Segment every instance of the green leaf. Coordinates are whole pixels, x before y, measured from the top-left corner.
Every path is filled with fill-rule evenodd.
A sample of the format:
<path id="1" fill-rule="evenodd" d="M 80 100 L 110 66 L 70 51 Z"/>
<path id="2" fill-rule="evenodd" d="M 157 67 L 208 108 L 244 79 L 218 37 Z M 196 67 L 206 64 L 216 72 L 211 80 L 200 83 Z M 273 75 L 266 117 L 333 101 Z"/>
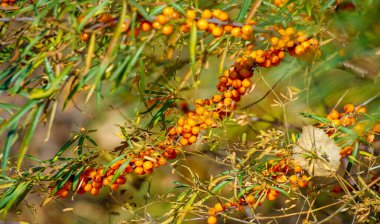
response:
<path id="1" fill-rule="evenodd" d="M 118 169 L 114 174 L 113 178 L 111 180 L 111 184 L 113 184 L 116 179 L 122 174 L 125 169 L 129 164 L 130 160 L 131 162 L 132 157 L 129 157 Z"/>
<path id="2" fill-rule="evenodd" d="M 244 18 L 245 18 L 249 8 L 250 8 L 250 6 L 252 2 L 252 0 L 244 0 L 243 4 L 238 15 L 237 22 L 243 22 Z"/>
<path id="3" fill-rule="evenodd" d="M 78 135 L 74 135 L 73 138 L 72 138 L 64 144 L 61 148 L 52 159 L 53 162 L 58 160 L 58 159 L 61 155 L 63 153 L 77 140 L 79 136 Z"/>
<path id="4" fill-rule="evenodd" d="M 40 105 L 36 110 L 33 117 L 34 117 L 23 139 L 19 148 L 19 153 L 17 161 L 17 169 L 20 169 L 25 155 L 28 148 L 33 135 L 38 124 L 43 111 L 44 107 L 43 105 Z"/>
<path id="5" fill-rule="evenodd" d="M 16 133 L 17 126 L 15 125 L 13 125 L 8 132 L 7 136 L 5 140 L 3 152 L 2 161 L 2 175 L 6 176 L 6 170 L 9 154 L 12 146 L 17 138 L 17 131 Z"/>

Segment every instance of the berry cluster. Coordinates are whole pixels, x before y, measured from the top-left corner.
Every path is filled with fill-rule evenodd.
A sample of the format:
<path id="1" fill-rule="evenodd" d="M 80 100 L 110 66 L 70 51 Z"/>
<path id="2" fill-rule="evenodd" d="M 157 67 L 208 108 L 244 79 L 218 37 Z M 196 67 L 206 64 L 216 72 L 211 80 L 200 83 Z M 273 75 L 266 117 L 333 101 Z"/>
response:
<path id="1" fill-rule="evenodd" d="M 104 186 L 109 186 L 113 190 L 117 190 L 119 186 L 125 184 L 126 180 L 125 176 L 133 171 L 135 174 L 142 175 L 152 173 L 153 169 L 167 164 L 167 159 L 174 159 L 177 154 L 176 150 L 173 146 L 162 143 L 157 146 L 156 149 L 150 148 L 146 148 L 145 150 L 141 150 L 138 155 L 129 155 L 124 159 L 119 160 L 111 165 L 106 171 L 104 167 L 96 168 L 88 168 L 81 173 L 76 189 L 72 189 L 75 193 L 82 194 L 89 192 L 94 196 L 99 194 L 100 189 Z M 73 185 L 73 181 L 70 179 L 65 183 L 63 187 L 55 193 L 62 198 L 68 197 L 69 192 Z M 116 178 L 114 178 L 115 172 L 122 166 L 123 168 L 121 174 Z"/>
<path id="2" fill-rule="evenodd" d="M 206 9 L 198 13 L 196 10 L 187 10 L 186 14 L 184 19 L 181 14 L 173 9 L 172 7 L 166 7 L 161 14 L 155 17 L 155 21 L 152 23 L 152 27 L 157 30 L 161 30 L 164 35 L 169 35 L 174 31 L 173 23 L 180 23 L 180 30 L 185 33 L 190 31 L 191 27 L 195 23 L 198 29 L 210 33 L 215 37 L 219 37 L 226 33 L 230 33 L 233 37 L 241 37 L 247 40 L 252 39 L 253 31 L 252 23 L 243 25 L 237 24 L 233 24 L 229 22 L 229 15 L 221 10 L 217 9 L 213 10 Z"/>
<path id="3" fill-rule="evenodd" d="M 1 0 L 1 6 L 5 7 L 9 6 L 13 6 L 16 2 L 18 0 Z"/>
<path id="4" fill-rule="evenodd" d="M 328 119 L 336 126 L 349 126 L 355 124 L 358 116 L 363 114 L 367 111 L 365 107 L 361 106 L 357 107 L 357 108 L 352 104 L 346 104 L 343 109 L 344 109 L 344 112 L 340 113 L 336 110 L 334 109 L 325 117 Z"/>
<path id="5" fill-rule="evenodd" d="M 301 166 L 295 165 L 290 161 L 286 158 L 282 158 L 281 160 L 277 161 L 273 160 L 269 160 L 268 163 L 271 166 L 267 169 L 262 171 L 263 176 L 266 178 L 270 177 L 273 181 L 272 180 L 270 184 L 266 183 L 259 185 L 255 186 L 250 193 L 247 193 L 236 201 L 233 199 L 226 203 L 222 205 L 221 203 L 216 203 L 213 207 L 208 209 L 208 223 L 213 224 L 217 223 L 217 216 L 224 212 L 227 212 L 233 209 L 241 211 L 245 205 L 249 207 L 260 206 L 266 200 L 273 201 L 280 195 L 279 191 L 275 189 L 272 182 L 276 182 L 279 184 L 290 183 L 291 189 L 294 190 L 298 189 L 297 185 L 301 188 L 307 187 L 310 179 L 304 172 Z M 294 174 L 288 177 L 286 175 L 290 173 L 292 170 Z"/>
<path id="6" fill-rule="evenodd" d="M 240 37 L 245 40 L 253 40 L 253 26 L 256 22 L 251 21 L 247 24 L 243 24 L 231 22 L 227 13 L 219 9 L 213 10 L 206 9 L 198 13 L 196 10 L 187 10 L 185 15 L 182 15 L 171 7 L 165 7 L 162 12 L 163 13 L 154 17 L 152 22 L 144 20 L 140 17 L 133 34 L 138 37 L 139 31 L 147 32 L 151 30 L 152 28 L 161 32 L 162 34 L 167 36 L 172 34 L 176 26 L 179 26 L 179 31 L 186 33 L 190 31 L 192 24 L 196 24 L 198 30 L 205 31 L 211 34 L 215 37 L 219 37 L 225 34 L 229 34 L 234 37 L 238 38 Z M 106 13 L 99 16 L 96 21 L 100 24 L 102 24 L 106 27 L 114 27 L 117 22 L 117 19 Z M 129 27 L 130 23 L 127 21 L 122 24 L 122 32 L 129 32 L 130 34 Z M 81 35 L 81 41 L 88 41 L 89 37 L 89 33 L 83 32 Z M 78 16 L 78 22 L 83 20 L 84 16 Z"/>

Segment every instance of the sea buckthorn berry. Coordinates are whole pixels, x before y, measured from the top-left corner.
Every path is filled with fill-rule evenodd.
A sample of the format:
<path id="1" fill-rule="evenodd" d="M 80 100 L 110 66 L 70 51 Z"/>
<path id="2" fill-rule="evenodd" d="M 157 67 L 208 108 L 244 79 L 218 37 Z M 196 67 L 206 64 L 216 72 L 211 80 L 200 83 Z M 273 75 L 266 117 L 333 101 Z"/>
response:
<path id="1" fill-rule="evenodd" d="M 222 100 L 222 96 L 220 95 L 214 95 L 212 99 L 213 102 L 216 103 L 220 102 Z"/>
<path id="2" fill-rule="evenodd" d="M 356 108 L 356 113 L 359 114 L 365 114 L 367 111 L 366 107 L 362 106 L 358 106 L 360 107 Z"/>
<path id="3" fill-rule="evenodd" d="M 305 41 L 301 43 L 301 45 L 304 49 L 308 49 L 310 45 L 311 44 L 307 41 Z"/>
<path id="4" fill-rule="evenodd" d="M 352 104 L 346 104 L 344 107 L 344 112 L 346 113 L 350 113 L 354 112 L 355 108 L 356 107 Z"/>
<path id="5" fill-rule="evenodd" d="M 302 167 L 298 165 L 294 166 L 294 171 L 295 173 L 299 173 L 302 172 Z"/>
<path id="6" fill-rule="evenodd" d="M 183 126 L 183 132 L 187 133 L 191 132 L 192 128 L 190 125 L 187 124 Z"/>
<path id="7" fill-rule="evenodd" d="M 209 22 L 208 24 L 207 20 L 203 19 L 201 19 L 197 21 L 197 25 L 198 29 L 202 30 L 206 30 L 208 28 Z"/>
<path id="8" fill-rule="evenodd" d="M 192 135 L 188 140 L 190 144 L 192 144 L 196 142 L 197 141 L 197 137 L 194 135 Z"/>
<path id="9" fill-rule="evenodd" d="M 212 34 L 214 37 L 218 37 L 222 36 L 224 31 L 223 30 L 221 27 L 217 26 L 216 27 L 212 29 Z"/>
<path id="10" fill-rule="evenodd" d="M 143 174 L 144 172 L 144 168 L 142 167 L 135 167 L 134 172 L 137 174 Z"/>
<path id="11" fill-rule="evenodd" d="M 142 22 L 140 25 L 140 29 L 145 32 L 148 32 L 151 28 L 151 24 L 148 22 Z"/>
<path id="12" fill-rule="evenodd" d="M 220 14 L 223 12 L 219 9 L 216 9 L 212 11 L 213 17 L 218 18 L 219 20 Z"/>
<path id="13" fill-rule="evenodd" d="M 163 14 L 167 16 L 171 16 L 171 15 L 174 11 L 175 10 L 171 7 L 165 7 L 163 10 Z"/>
<path id="14" fill-rule="evenodd" d="M 278 42 L 279 42 L 279 38 L 275 36 L 276 37 L 272 37 L 270 40 L 272 46 L 277 46 Z"/>
<path id="15" fill-rule="evenodd" d="M 247 203 L 252 204 L 254 204 L 255 200 L 254 202 L 255 198 L 252 194 L 249 194 L 245 199 Z"/>
<path id="16" fill-rule="evenodd" d="M 218 212 L 223 212 L 224 210 L 223 206 L 219 203 L 216 203 L 214 206 L 215 211 Z"/>
<path id="17" fill-rule="evenodd" d="M 194 126 L 193 128 L 192 126 L 191 132 L 194 136 L 195 135 L 199 134 L 200 130 L 200 127 L 196 126 Z"/>
<path id="18" fill-rule="evenodd" d="M 167 16 L 163 15 L 159 15 L 156 17 L 156 21 L 162 25 L 166 24 L 169 20 Z"/>
<path id="19" fill-rule="evenodd" d="M 173 30 L 173 26 L 169 24 L 166 25 L 162 27 L 162 32 L 163 34 L 168 36 L 168 35 L 172 34 Z"/>
<path id="20" fill-rule="evenodd" d="M 244 25 L 241 30 L 243 34 L 247 35 L 251 35 L 253 32 L 253 27 L 250 25 Z"/>
<path id="21" fill-rule="evenodd" d="M 180 139 L 180 144 L 183 146 L 187 146 L 189 143 L 188 139 L 183 137 Z"/>
<path id="22" fill-rule="evenodd" d="M 289 177 L 289 179 L 290 183 L 294 184 L 297 183 L 298 178 L 297 175 L 293 175 Z"/>
<path id="23" fill-rule="evenodd" d="M 380 123 L 378 123 L 374 125 L 372 129 L 375 133 L 380 133 Z"/>
<path id="24" fill-rule="evenodd" d="M 224 31 L 228 33 L 229 31 L 230 33 L 233 28 L 233 26 L 229 25 L 225 25 L 223 28 Z"/>
<path id="25" fill-rule="evenodd" d="M 241 28 L 240 27 L 236 27 L 231 30 L 231 35 L 234 37 L 240 37 L 241 35 Z"/>
<path id="26" fill-rule="evenodd" d="M 216 224 L 217 222 L 217 218 L 214 216 L 209 216 L 207 221 L 208 223 L 209 224 Z"/>
<path id="27" fill-rule="evenodd" d="M 223 21 L 227 21 L 229 19 L 229 15 L 227 13 L 222 11 L 218 17 L 215 18 L 219 19 Z"/>
<path id="28" fill-rule="evenodd" d="M 204 19 L 210 19 L 213 15 L 211 11 L 212 10 L 206 9 L 204 10 L 203 11 L 201 15 L 201 18 Z"/>
<path id="29" fill-rule="evenodd" d="M 252 86 L 252 81 L 250 79 L 246 78 L 244 80 L 243 78 L 242 84 L 241 82 L 242 87 L 248 88 Z"/>
<path id="30" fill-rule="evenodd" d="M 189 19 L 195 19 L 196 17 L 196 11 L 194 10 L 186 10 L 186 17 Z"/>
<path id="31" fill-rule="evenodd" d="M 91 195 L 95 196 L 99 194 L 99 189 L 97 188 L 92 188 L 90 192 L 91 194 Z"/>
<path id="32" fill-rule="evenodd" d="M 144 170 L 148 170 L 152 169 L 154 165 L 152 161 L 145 161 L 143 164 L 143 166 Z"/>
<path id="33" fill-rule="evenodd" d="M 134 163 L 136 167 L 142 167 L 144 162 L 142 161 L 144 160 L 139 159 L 134 162 Z"/>
<path id="34" fill-rule="evenodd" d="M 85 42 L 89 40 L 89 36 L 90 37 L 88 33 L 81 33 L 80 38 L 81 40 Z"/>
<path id="35" fill-rule="evenodd" d="M 338 111 L 334 109 L 329 113 L 329 115 L 332 120 L 337 119 L 339 119 L 340 115 Z"/>
<path id="36" fill-rule="evenodd" d="M 179 12 L 175 11 L 169 16 L 171 19 L 178 19 L 182 16 L 181 15 Z"/>
<path id="37" fill-rule="evenodd" d="M 301 55 L 305 53 L 305 50 L 303 46 L 299 45 L 298 44 L 295 48 L 295 54 L 297 55 Z"/>
<path id="38" fill-rule="evenodd" d="M 210 208 L 208 211 L 208 215 L 211 216 L 215 216 L 216 214 L 216 212 L 214 208 Z"/>
<path id="39" fill-rule="evenodd" d="M 271 201 L 275 200 L 277 196 L 270 193 L 268 193 L 266 197 L 269 201 Z"/>
<path id="40" fill-rule="evenodd" d="M 159 22 L 155 21 L 152 23 L 152 26 L 153 28 L 158 30 L 161 29 L 161 24 Z"/>
<path id="41" fill-rule="evenodd" d="M 92 187 L 92 184 L 91 183 L 87 183 L 85 187 L 84 188 L 83 187 L 84 191 L 88 192 L 91 191 Z"/>
<path id="42" fill-rule="evenodd" d="M 115 183 L 114 183 L 110 185 L 110 188 L 113 190 L 117 190 L 119 188 L 119 184 Z"/>
<path id="43" fill-rule="evenodd" d="M 288 35 L 292 35 L 296 34 L 296 30 L 292 27 L 288 27 L 285 31 L 286 34 Z"/>

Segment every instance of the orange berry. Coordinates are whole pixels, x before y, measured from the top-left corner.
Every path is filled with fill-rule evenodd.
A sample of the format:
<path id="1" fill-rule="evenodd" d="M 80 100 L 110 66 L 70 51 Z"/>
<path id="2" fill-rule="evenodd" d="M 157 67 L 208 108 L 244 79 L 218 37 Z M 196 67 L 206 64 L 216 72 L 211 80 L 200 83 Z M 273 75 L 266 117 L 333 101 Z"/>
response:
<path id="1" fill-rule="evenodd" d="M 375 133 L 380 133 L 380 123 L 378 123 L 374 125 L 372 129 Z"/>
<path id="2" fill-rule="evenodd" d="M 214 206 L 215 211 L 218 212 L 223 212 L 224 210 L 223 206 L 219 203 L 216 203 Z"/>
<path id="3" fill-rule="evenodd" d="M 252 81 L 250 79 L 247 78 L 243 79 L 243 80 L 241 85 L 246 88 L 248 88 L 252 86 Z"/>
<path id="4" fill-rule="evenodd" d="M 187 124 L 183 126 L 183 132 L 187 133 L 191 132 L 192 128 L 190 125 Z"/>
<path id="5" fill-rule="evenodd" d="M 144 171 L 145 170 L 149 170 L 153 168 L 153 164 L 152 161 L 145 161 L 143 164 Z"/>
<path id="6" fill-rule="evenodd" d="M 98 20 L 99 22 L 106 23 L 111 22 L 109 21 L 113 20 L 113 17 L 106 13 L 102 14 Z"/>
<path id="7" fill-rule="evenodd" d="M 236 27 L 231 30 L 231 35 L 234 37 L 240 37 L 241 35 L 241 28 L 240 27 Z"/>
<path id="8" fill-rule="evenodd" d="M 346 104 L 344 107 L 345 114 L 346 113 L 350 113 L 354 112 L 355 108 L 356 107 L 352 104 Z"/>
<path id="9" fill-rule="evenodd" d="M 162 27 L 162 32 L 163 34 L 168 36 L 168 35 L 172 34 L 173 30 L 173 26 L 169 24 L 166 25 Z"/>
<path id="10" fill-rule="evenodd" d="M 196 113 L 199 115 L 203 115 L 205 113 L 206 109 L 203 107 L 199 107 L 196 109 Z"/>
<path id="11" fill-rule="evenodd" d="M 225 12 L 221 11 L 220 15 L 217 17 L 215 17 L 223 21 L 227 21 L 229 19 L 229 15 Z"/>
<path id="12" fill-rule="evenodd" d="M 301 171 L 303 170 L 301 166 L 297 165 L 294 167 L 294 172 L 297 173 L 303 172 Z"/>
<path id="13" fill-rule="evenodd" d="M 197 140 L 197 136 L 193 135 L 192 135 L 188 140 L 190 144 L 192 144 L 196 142 Z"/>
<path id="14" fill-rule="evenodd" d="M 115 183 L 114 183 L 110 185 L 110 188 L 113 190 L 117 190 L 119 188 L 119 184 Z"/>
<path id="15" fill-rule="evenodd" d="M 144 163 L 144 161 L 140 159 L 139 159 L 134 162 L 134 163 L 136 167 L 142 167 Z"/>
<path id="16" fill-rule="evenodd" d="M 206 19 L 201 19 L 197 21 L 197 25 L 198 29 L 202 30 L 206 30 L 207 29 L 209 25 Z"/>
<path id="17" fill-rule="evenodd" d="M 242 33 L 246 35 L 249 35 L 253 33 L 253 27 L 249 25 L 244 25 L 241 29 Z"/>
<path id="18" fill-rule="evenodd" d="M 167 16 L 160 14 L 162 15 L 159 15 L 156 17 L 156 21 L 162 25 L 166 24 L 169 20 Z"/>
<path id="19" fill-rule="evenodd" d="M 305 53 L 305 50 L 303 46 L 299 45 L 298 44 L 295 48 L 295 54 L 297 55 L 301 55 Z"/>
<path id="20" fill-rule="evenodd" d="M 247 203 L 252 204 L 253 204 L 255 199 L 254 195 L 250 194 L 249 194 L 245 199 Z"/>
<path id="21" fill-rule="evenodd" d="M 181 15 L 179 12 L 175 11 L 170 15 L 171 20 L 172 19 L 178 19 L 182 16 Z"/>
<path id="22" fill-rule="evenodd" d="M 219 37 L 223 35 L 223 29 L 221 27 L 217 26 L 216 27 L 212 29 L 212 35 L 215 37 Z"/>
<path id="23" fill-rule="evenodd" d="M 64 198 L 68 196 L 69 195 L 69 191 L 67 189 L 63 188 L 61 188 L 61 189 L 57 191 L 56 195 L 61 196 L 59 197 Z"/>
<path id="24" fill-rule="evenodd" d="M 366 107 L 362 106 L 358 106 L 360 107 L 356 108 L 356 113 L 359 114 L 363 114 L 367 112 Z"/>
<path id="25" fill-rule="evenodd" d="M 195 19 L 196 17 L 196 11 L 194 10 L 186 10 L 186 17 L 189 19 Z"/>
<path id="26" fill-rule="evenodd" d="M 339 119 L 340 115 L 338 111 L 334 109 L 329 113 L 329 115 L 332 120 Z"/>
<path id="27" fill-rule="evenodd" d="M 145 32 L 149 31 L 151 28 L 151 24 L 147 22 L 142 22 L 140 25 L 140 29 Z"/>
<path id="28" fill-rule="evenodd" d="M 209 9 L 205 9 L 205 11 L 204 9 L 201 15 L 201 18 L 204 19 L 210 19 L 212 17 L 212 13 Z"/>
<path id="29" fill-rule="evenodd" d="M 214 208 L 209 208 L 208 213 L 209 216 L 215 216 L 216 214 L 216 212 Z"/>
<path id="30" fill-rule="evenodd" d="M 227 32 L 231 32 L 231 31 L 233 28 L 233 26 L 229 25 L 227 25 L 223 27 L 224 31 Z"/>
<path id="31" fill-rule="evenodd" d="M 173 14 L 174 10 L 173 8 L 168 6 L 169 7 L 165 7 L 163 10 L 163 14 L 167 16 L 171 16 Z"/>
<path id="32" fill-rule="evenodd" d="M 297 183 L 297 179 L 298 179 L 297 175 L 293 175 L 289 177 L 290 184 L 291 183 L 293 184 Z"/>
<path id="33" fill-rule="evenodd" d="M 144 168 L 142 167 L 135 167 L 134 172 L 137 174 L 143 174 L 144 172 Z"/>
<path id="34" fill-rule="evenodd" d="M 183 118 L 179 118 L 181 119 L 178 119 L 177 124 L 180 126 L 185 126 L 183 125 L 187 124 L 187 120 Z"/>
<path id="35" fill-rule="evenodd" d="M 84 191 L 88 192 L 91 191 L 92 187 L 92 184 L 91 183 L 87 183 L 85 187 L 84 188 L 83 187 Z"/>
<path id="36" fill-rule="evenodd" d="M 279 38 L 275 36 L 271 38 L 270 41 L 272 46 L 277 46 L 278 42 L 279 42 Z"/>
<path id="37" fill-rule="evenodd" d="M 214 216 L 209 216 L 207 222 L 209 224 L 216 224 L 217 222 L 217 218 Z"/>
<path id="38" fill-rule="evenodd" d="M 167 164 L 167 160 L 163 157 L 160 157 L 158 160 L 158 164 L 163 166 Z"/>
<path id="39" fill-rule="evenodd" d="M 81 40 L 85 42 L 89 40 L 89 36 L 90 37 L 88 33 L 81 33 L 80 38 Z"/>
<path id="40" fill-rule="evenodd" d="M 189 144 L 189 142 L 187 138 L 182 137 L 180 140 L 180 144 L 183 146 L 185 146 Z"/>
<path id="41" fill-rule="evenodd" d="M 95 196 L 99 194 L 99 189 L 97 188 L 92 188 L 90 192 L 92 196 L 93 195 Z"/>
<path id="42" fill-rule="evenodd" d="M 285 31 L 286 34 L 288 35 L 292 35 L 296 34 L 296 30 L 292 27 L 288 27 Z"/>
<path id="43" fill-rule="evenodd" d="M 200 127 L 196 126 L 194 126 L 193 128 L 192 126 L 191 132 L 194 136 L 195 135 L 199 134 L 200 130 Z"/>
<path id="44" fill-rule="evenodd" d="M 214 95 L 212 99 L 213 102 L 216 103 L 220 102 L 222 100 L 222 96 L 220 95 Z"/>
<path id="45" fill-rule="evenodd" d="M 273 193 L 268 193 L 267 196 L 266 196 L 269 201 L 271 201 L 275 200 L 277 196 L 272 194 Z"/>
<path id="46" fill-rule="evenodd" d="M 159 30 L 157 29 L 161 29 L 161 24 L 159 22 L 155 21 L 152 23 L 152 26 L 153 28 Z"/>

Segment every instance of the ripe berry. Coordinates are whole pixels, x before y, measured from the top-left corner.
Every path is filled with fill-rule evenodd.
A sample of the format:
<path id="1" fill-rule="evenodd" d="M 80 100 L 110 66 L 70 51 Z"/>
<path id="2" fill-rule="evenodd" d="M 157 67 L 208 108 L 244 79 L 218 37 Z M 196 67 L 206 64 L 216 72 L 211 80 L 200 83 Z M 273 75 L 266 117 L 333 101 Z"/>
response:
<path id="1" fill-rule="evenodd" d="M 253 32 L 253 30 L 252 26 L 248 25 L 244 25 L 241 30 L 243 34 L 248 35 L 252 34 Z"/>
<path id="2" fill-rule="evenodd" d="M 173 30 L 173 26 L 169 24 L 166 25 L 162 27 L 162 32 L 163 34 L 168 36 L 168 35 L 172 34 Z"/>
<path id="3" fill-rule="evenodd" d="M 216 224 L 217 222 L 217 218 L 214 216 L 209 216 L 207 221 L 208 223 L 209 224 Z"/>
<path id="4" fill-rule="evenodd" d="M 223 35 L 223 29 L 220 27 L 216 26 L 216 27 L 212 29 L 212 35 L 215 37 L 219 37 Z"/>
<path id="5" fill-rule="evenodd" d="M 224 210 L 223 206 L 219 203 L 216 203 L 214 206 L 215 211 L 218 212 L 223 212 Z"/>
<path id="6" fill-rule="evenodd" d="M 163 14 L 167 16 L 171 16 L 174 12 L 174 9 L 171 7 L 165 7 L 163 10 Z"/>
<path id="7" fill-rule="evenodd" d="M 231 35 L 234 37 L 240 37 L 241 35 L 241 28 L 240 27 L 236 27 L 231 30 Z"/>
<path id="8" fill-rule="evenodd" d="M 197 21 L 197 25 L 198 29 L 202 30 L 206 30 L 207 29 L 209 25 L 207 21 L 208 20 L 202 19 L 201 19 Z"/>

